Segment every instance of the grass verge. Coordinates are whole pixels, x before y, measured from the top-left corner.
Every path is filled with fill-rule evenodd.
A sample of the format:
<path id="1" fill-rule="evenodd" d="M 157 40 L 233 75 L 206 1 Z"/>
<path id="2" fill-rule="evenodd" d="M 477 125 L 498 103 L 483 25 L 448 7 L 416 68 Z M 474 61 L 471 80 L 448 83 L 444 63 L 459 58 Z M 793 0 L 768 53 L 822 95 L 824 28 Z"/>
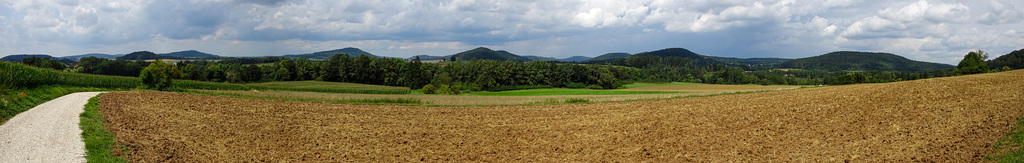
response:
<path id="1" fill-rule="evenodd" d="M 993 151 L 991 155 L 986 156 L 986 159 L 999 162 L 1024 162 L 1024 141 L 1024 118 L 1021 118 L 1015 125 L 1011 131 L 1004 137 L 994 143 Z"/>
<path id="2" fill-rule="evenodd" d="M 83 131 L 82 136 L 86 146 L 86 159 L 90 162 L 126 162 L 128 161 L 124 158 L 112 155 L 111 151 L 115 146 L 115 140 L 112 134 L 104 128 L 104 124 L 103 115 L 99 113 L 99 109 L 98 105 L 99 101 L 98 97 L 102 95 L 103 94 L 90 98 L 84 109 L 85 110 L 80 116 L 81 120 L 80 127 Z"/>

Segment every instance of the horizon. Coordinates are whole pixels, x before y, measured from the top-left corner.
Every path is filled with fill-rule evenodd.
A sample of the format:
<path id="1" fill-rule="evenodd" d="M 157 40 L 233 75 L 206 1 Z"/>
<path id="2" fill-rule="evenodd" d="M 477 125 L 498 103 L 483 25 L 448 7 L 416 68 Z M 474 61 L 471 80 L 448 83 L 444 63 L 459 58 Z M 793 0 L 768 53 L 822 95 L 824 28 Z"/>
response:
<path id="1" fill-rule="evenodd" d="M 297 54 L 282 54 L 274 55 L 252 56 L 225 56 L 212 53 L 209 53 L 198 50 L 185 50 L 166 52 L 158 52 L 148 51 L 157 54 L 165 54 L 178 52 L 193 51 L 224 57 L 236 57 L 234 58 L 252 57 L 256 58 L 261 57 L 280 57 L 286 55 L 295 55 L 310 54 L 320 52 L 332 51 L 353 48 L 369 53 L 376 56 L 392 58 L 409 59 L 418 56 L 426 56 L 439 57 L 450 56 L 461 52 L 451 54 L 439 55 L 417 55 L 406 57 L 398 57 L 374 54 L 373 52 L 363 50 L 357 47 L 346 47 L 344 48 L 333 49 Z M 486 48 L 495 51 L 505 51 L 518 56 L 532 56 L 559 59 L 566 59 L 574 57 L 585 57 L 592 58 L 603 55 L 615 53 L 625 53 L 630 55 L 674 48 L 681 48 L 679 47 L 672 47 L 634 53 L 620 52 L 610 52 L 592 56 L 571 56 L 558 58 L 558 57 L 531 55 L 521 55 L 510 51 L 497 49 L 492 49 L 488 47 L 477 47 L 469 50 L 472 50 L 478 48 Z M 0 58 L 13 55 L 47 55 L 55 57 L 63 57 L 98 54 L 103 55 L 125 55 L 133 52 L 128 52 L 123 54 L 93 53 L 89 53 L 73 55 L 59 56 L 47 54 L 15 54 L 0 56 Z M 892 54 L 894 53 L 882 52 L 858 51 L 832 51 L 829 52 L 808 57 L 814 57 L 836 52 L 852 52 L 875 53 L 885 53 Z M 700 55 L 717 57 L 745 59 L 764 58 L 772 58 L 774 57 L 752 57 L 748 58 L 736 57 L 730 57 L 709 55 L 693 52 Z M 776 59 L 801 59 L 799 58 L 774 58 Z M 895 55 L 907 58 L 906 56 L 895 54 Z M 944 63 L 940 63 L 943 64 L 955 65 L 957 64 Z M 993 59 L 1003 54 L 989 58 Z M 916 61 L 921 61 L 919 60 L 910 59 Z M 136 53 L 140 51 L 132 51 Z M 941 62 L 931 62 L 934 63 L 939 63 Z M 146 49 L 141 51 L 147 51 Z M 928 62 L 927 60 L 922 62 Z M 803 58 L 808 58 L 806 57 L 800 57 Z"/>
<path id="2" fill-rule="evenodd" d="M 0 48 L 6 52 L 0 56 L 20 54 L 43 54 L 59 57 L 93 53 L 122 54 L 138 51 L 165 53 L 192 50 L 228 57 L 253 57 L 311 53 L 353 47 L 381 56 L 404 58 L 420 55 L 445 56 L 479 47 L 508 51 L 518 55 L 563 58 L 578 56 L 594 57 L 608 53 L 623 52 L 632 54 L 668 48 L 684 48 L 702 55 L 737 58 L 805 58 L 837 51 L 881 52 L 895 54 L 913 60 L 956 65 L 968 51 L 984 50 L 994 58 L 1024 47 L 1024 31 L 1017 31 L 1024 23 L 1024 11 L 1017 9 L 1024 1 L 997 0 L 993 1 L 911 0 L 877 2 L 852 0 L 830 0 L 823 3 L 791 0 L 767 1 L 583 1 L 497 2 L 483 1 L 410 1 L 383 2 L 296 0 L 243 1 L 118 1 L 105 3 L 47 0 L 15 0 L 0 3 L 0 38 Z"/>

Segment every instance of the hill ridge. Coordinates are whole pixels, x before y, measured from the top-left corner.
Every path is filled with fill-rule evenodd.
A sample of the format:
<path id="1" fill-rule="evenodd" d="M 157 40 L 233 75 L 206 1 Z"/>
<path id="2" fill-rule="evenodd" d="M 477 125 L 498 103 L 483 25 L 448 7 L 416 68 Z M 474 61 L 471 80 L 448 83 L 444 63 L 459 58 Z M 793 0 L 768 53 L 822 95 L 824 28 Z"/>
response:
<path id="1" fill-rule="evenodd" d="M 945 69 L 951 69 L 955 66 L 945 64 L 919 61 L 907 59 L 906 57 L 890 53 L 874 52 L 844 51 L 836 51 L 821 55 L 791 60 L 780 64 L 779 67 L 786 68 L 811 69 L 822 69 L 836 71 L 850 71 L 869 70 L 892 71 L 910 72 L 931 71 Z"/>

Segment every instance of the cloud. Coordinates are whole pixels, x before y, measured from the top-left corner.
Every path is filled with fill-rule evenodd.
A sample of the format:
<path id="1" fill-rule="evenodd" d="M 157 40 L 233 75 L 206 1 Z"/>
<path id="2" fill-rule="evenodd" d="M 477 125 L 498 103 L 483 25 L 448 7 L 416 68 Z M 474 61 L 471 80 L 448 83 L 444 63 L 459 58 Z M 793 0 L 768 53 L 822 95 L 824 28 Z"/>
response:
<path id="1" fill-rule="evenodd" d="M 284 4 L 284 3 L 290 1 L 288 0 L 235 0 L 235 2 L 240 3 L 256 4 L 264 6 L 276 6 Z"/>
<path id="2" fill-rule="evenodd" d="M 1011 4 L 1004 4 L 997 1 L 990 1 L 990 8 L 989 12 L 984 14 L 980 17 L 979 22 L 984 24 L 991 25 L 998 25 L 1007 24 L 1020 23 L 1022 18 L 1024 20 L 1024 11 L 1018 10 Z"/>
<path id="3" fill-rule="evenodd" d="M 589 0 L 585 1 L 491 0 L 382 0 L 360 1 L 295 0 L 8 0 L 0 3 L 0 47 L 12 53 L 38 53 L 79 51 L 83 53 L 145 48 L 175 50 L 202 49 L 227 55 L 250 55 L 257 53 L 305 52 L 345 47 L 360 47 L 375 53 L 404 56 L 458 52 L 457 48 L 488 46 L 523 54 L 555 56 L 589 55 L 594 56 L 608 52 L 640 52 L 672 47 L 684 47 L 699 53 L 739 57 L 804 57 L 839 50 L 890 51 L 916 58 L 945 62 L 953 60 L 969 49 L 990 49 L 996 53 L 1020 48 L 1024 13 L 1017 8 L 1024 2 L 1007 0 L 985 1 L 919 0 L 880 1 L 844 0 L 762 0 L 758 1 L 736 0 Z"/>
<path id="4" fill-rule="evenodd" d="M 597 28 L 609 26 L 630 26 L 634 25 L 643 18 L 650 12 L 651 8 L 643 1 L 613 0 L 607 0 L 603 1 L 585 1 L 579 8 L 576 15 L 573 18 L 573 22 L 585 27 L 592 28 L 596 27 Z"/>

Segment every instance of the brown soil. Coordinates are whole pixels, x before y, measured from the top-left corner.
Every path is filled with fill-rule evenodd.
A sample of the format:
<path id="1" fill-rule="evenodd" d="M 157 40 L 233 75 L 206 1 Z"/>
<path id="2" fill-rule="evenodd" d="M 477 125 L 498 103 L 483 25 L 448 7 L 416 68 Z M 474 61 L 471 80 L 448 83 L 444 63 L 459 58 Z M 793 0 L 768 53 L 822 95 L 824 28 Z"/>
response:
<path id="1" fill-rule="evenodd" d="M 101 97 L 102 112 L 118 142 L 128 146 L 130 160 L 142 162 L 253 162 L 257 161 L 304 162 L 348 161 L 371 162 L 444 161 L 638 162 L 642 161 L 663 162 L 699 161 L 704 162 L 836 162 L 840 161 L 881 162 L 935 161 L 964 162 L 980 161 L 991 149 L 991 144 L 1006 133 L 1024 112 L 1024 70 L 1000 73 L 881 84 L 868 84 L 697 98 L 573 105 L 468 107 L 440 107 L 332 104 L 274 101 L 139 91 L 109 93 Z"/>

